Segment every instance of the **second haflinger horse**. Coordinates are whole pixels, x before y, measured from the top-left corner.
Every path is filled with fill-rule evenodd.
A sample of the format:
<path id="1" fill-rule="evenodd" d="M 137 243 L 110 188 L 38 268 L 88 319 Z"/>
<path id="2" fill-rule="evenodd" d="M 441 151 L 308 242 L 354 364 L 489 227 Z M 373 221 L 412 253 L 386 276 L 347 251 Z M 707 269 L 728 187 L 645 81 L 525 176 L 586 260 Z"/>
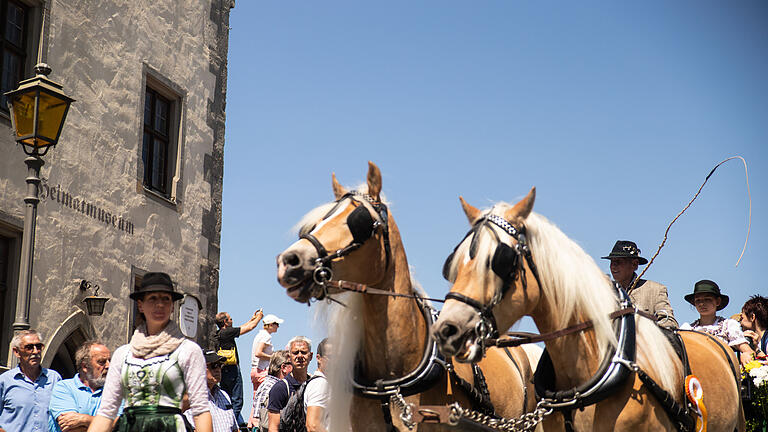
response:
<path id="1" fill-rule="evenodd" d="M 479 360 L 486 345 L 513 345 L 526 339 L 488 337 L 496 329 L 504 331 L 525 315 L 531 316 L 542 335 L 529 340 L 545 341 L 546 348 L 534 380 L 539 403 L 535 411 L 544 417 L 543 429 L 561 431 L 695 430 L 724 431 L 744 430 L 744 422 L 740 399 L 738 363 L 732 350 L 720 341 L 703 333 L 680 331 L 687 356 L 680 357 L 673 346 L 676 337 L 667 337 L 651 318 L 637 315 L 626 294 L 618 290 L 585 252 L 544 217 L 532 212 L 535 193 L 534 189 L 514 206 L 502 203 L 484 212 L 460 200 L 472 228 L 445 263 L 444 274 L 453 284 L 433 333 L 443 354 L 471 361 Z"/>
<path id="2" fill-rule="evenodd" d="M 454 364 L 439 355 L 428 333 L 434 310 L 413 283 L 398 228 L 381 196 L 381 173 L 374 164 L 369 163 L 366 188 L 361 191 L 349 191 L 341 186 L 333 175 L 334 201 L 309 212 L 299 224 L 301 238 L 278 256 L 278 280 L 288 295 L 300 302 L 330 296 L 347 307 L 334 306 L 330 317 L 329 334 L 344 351 L 332 359 L 332 430 L 375 431 L 402 430 L 457 430 L 446 424 L 450 413 L 449 404 L 458 402 L 460 406 L 507 417 L 517 417 L 534 407 L 531 369 L 525 351 L 518 349 L 489 351 L 477 368 L 468 364 Z"/>

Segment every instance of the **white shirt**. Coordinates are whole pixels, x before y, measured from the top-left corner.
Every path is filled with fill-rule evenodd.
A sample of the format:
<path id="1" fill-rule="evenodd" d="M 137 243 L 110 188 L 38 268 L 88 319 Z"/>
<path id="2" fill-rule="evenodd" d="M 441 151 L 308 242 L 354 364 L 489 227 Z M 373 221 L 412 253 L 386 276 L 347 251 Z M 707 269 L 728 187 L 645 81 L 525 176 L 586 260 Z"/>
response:
<path id="1" fill-rule="evenodd" d="M 747 343 L 747 341 L 744 337 L 740 324 L 733 319 L 716 316 L 714 324 L 708 325 L 701 325 L 698 319 L 691 324 L 685 323 L 679 329 L 687 330 L 691 329 L 696 331 L 705 332 L 723 339 L 732 347 L 743 343 Z"/>
<path id="2" fill-rule="evenodd" d="M 329 412 L 328 405 L 330 397 L 330 386 L 326 377 L 321 371 L 317 370 L 313 375 L 313 379 L 306 385 L 304 396 L 304 405 L 305 415 L 308 406 L 322 407 L 324 411 L 323 423 L 327 431 L 330 425 L 329 420 Z"/>
<path id="3" fill-rule="evenodd" d="M 257 348 L 260 343 L 264 343 L 263 353 L 268 354 L 272 354 L 274 350 L 272 343 L 272 335 L 266 329 L 261 329 L 254 339 L 252 347 L 252 363 L 251 361 L 252 368 L 267 369 L 270 361 L 269 359 L 263 359 L 256 356 Z"/>
<path id="4" fill-rule="evenodd" d="M 179 354 L 178 362 L 183 372 L 183 376 L 191 405 L 189 410 L 193 416 L 209 411 L 208 404 L 208 391 L 206 375 L 206 365 L 201 348 L 193 341 L 185 339 L 176 350 Z M 97 414 L 112 419 L 116 418 L 120 406 L 123 399 L 122 370 L 127 358 L 144 361 L 133 356 L 130 345 L 123 345 L 115 350 L 112 356 L 110 366 L 102 393 L 102 401 Z"/>

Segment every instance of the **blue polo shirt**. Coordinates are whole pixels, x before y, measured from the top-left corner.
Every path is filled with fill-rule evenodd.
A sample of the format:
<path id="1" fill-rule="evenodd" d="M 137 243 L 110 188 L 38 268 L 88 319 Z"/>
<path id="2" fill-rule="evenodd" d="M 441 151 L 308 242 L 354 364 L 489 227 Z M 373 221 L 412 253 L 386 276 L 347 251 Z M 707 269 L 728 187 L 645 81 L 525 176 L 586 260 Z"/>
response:
<path id="1" fill-rule="evenodd" d="M 53 387 L 50 402 L 48 423 L 50 432 L 62 432 L 58 424 L 55 419 L 60 415 L 67 412 L 73 412 L 95 416 L 100 404 L 102 396 L 102 389 L 92 390 L 80 380 L 79 373 L 72 378 L 59 381 Z"/>
<path id="2" fill-rule="evenodd" d="M 7 431 L 44 432 L 48 430 L 48 408 L 53 387 L 55 383 L 61 380 L 61 376 L 54 370 L 43 368 L 37 379 L 33 383 L 18 366 L 0 375 L 0 426 Z"/>

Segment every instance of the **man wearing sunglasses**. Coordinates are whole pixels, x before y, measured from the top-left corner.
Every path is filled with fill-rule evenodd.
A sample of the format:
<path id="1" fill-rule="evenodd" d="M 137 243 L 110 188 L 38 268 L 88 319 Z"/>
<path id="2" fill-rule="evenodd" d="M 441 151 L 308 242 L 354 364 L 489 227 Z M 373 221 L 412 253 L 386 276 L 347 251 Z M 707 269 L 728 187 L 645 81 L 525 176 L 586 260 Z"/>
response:
<path id="1" fill-rule="evenodd" d="M 206 363 L 206 378 L 209 391 L 208 395 L 209 409 L 211 414 L 213 427 L 212 432 L 227 432 L 238 431 L 238 426 L 233 409 L 232 403 L 228 395 L 223 391 L 219 385 L 222 375 L 222 367 L 226 358 L 217 354 L 215 351 L 205 351 L 204 356 Z M 194 425 L 194 419 L 189 409 L 183 413 L 190 425 Z"/>
<path id="2" fill-rule="evenodd" d="M 61 380 L 61 376 L 56 371 L 41 367 L 42 351 L 44 347 L 39 334 L 33 330 L 22 330 L 12 340 L 11 344 L 14 356 L 18 359 L 18 366 L 0 375 L 0 428 L 9 431 L 42 432 L 48 430 L 48 410 L 52 389 L 55 383 Z"/>

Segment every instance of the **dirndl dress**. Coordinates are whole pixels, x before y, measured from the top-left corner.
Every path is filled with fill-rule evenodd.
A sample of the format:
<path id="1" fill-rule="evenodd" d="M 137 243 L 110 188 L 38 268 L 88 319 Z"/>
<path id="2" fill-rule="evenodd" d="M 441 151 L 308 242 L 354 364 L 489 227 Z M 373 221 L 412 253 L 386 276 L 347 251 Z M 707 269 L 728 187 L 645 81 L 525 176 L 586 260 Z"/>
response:
<path id="1" fill-rule="evenodd" d="M 146 359 L 135 358 L 127 356 L 123 365 L 121 379 L 125 401 L 124 411 L 118 420 L 115 430 L 121 432 L 187 432 L 187 424 L 181 414 L 181 402 L 186 389 L 183 371 L 178 361 L 179 349 L 169 354 Z"/>

